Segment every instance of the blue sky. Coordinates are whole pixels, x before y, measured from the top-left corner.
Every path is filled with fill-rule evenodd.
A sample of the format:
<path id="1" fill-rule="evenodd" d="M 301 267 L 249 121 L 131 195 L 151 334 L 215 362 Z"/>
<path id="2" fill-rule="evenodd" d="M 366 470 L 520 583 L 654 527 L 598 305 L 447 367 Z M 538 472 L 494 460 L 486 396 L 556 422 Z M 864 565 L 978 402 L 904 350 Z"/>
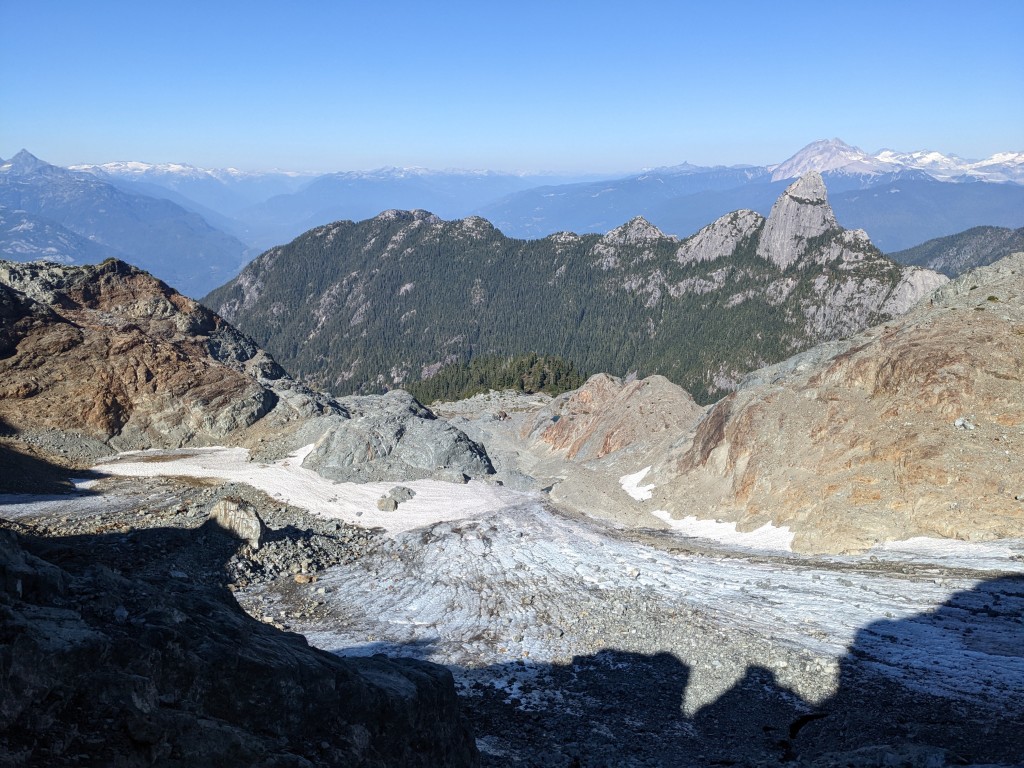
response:
<path id="1" fill-rule="evenodd" d="M 347 170 L 389 165 L 581 172 L 626 171 L 687 161 L 703 164 L 778 163 L 813 139 L 839 137 L 868 151 L 932 149 L 971 158 L 1024 148 L 1024 2 L 725 2 L 418 2 L 293 2 L 0 0 L 0 157 L 24 148 L 57 165 L 129 159 L 248 169 Z"/>

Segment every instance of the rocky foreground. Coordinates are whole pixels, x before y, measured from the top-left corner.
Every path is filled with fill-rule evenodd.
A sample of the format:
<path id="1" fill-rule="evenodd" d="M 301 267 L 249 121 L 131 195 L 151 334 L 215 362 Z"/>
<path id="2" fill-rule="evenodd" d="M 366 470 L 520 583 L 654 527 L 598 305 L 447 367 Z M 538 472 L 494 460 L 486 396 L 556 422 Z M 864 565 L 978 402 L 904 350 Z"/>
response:
<path id="1" fill-rule="evenodd" d="M 77 495 L 1 498 L 7 522 L 3 534 L 5 663 L 2 750 L 13 765 L 297 765 L 674 766 L 739 765 L 871 766 L 1014 765 L 1020 752 L 1024 712 L 1024 540 L 935 552 L 911 547 L 874 550 L 869 558 L 810 558 L 661 532 L 594 524 L 527 494 L 516 504 L 390 536 L 322 518 L 238 484 L 181 478 L 171 459 L 168 478 L 101 478 Z M 227 506 L 255 525 L 258 548 L 222 530 L 214 520 Z"/>
<path id="2" fill-rule="evenodd" d="M 270 500 L 243 488 L 223 489 L 212 498 L 208 489 L 159 483 L 110 490 L 110 498 L 96 514 L 33 517 L 31 526 L 5 520 L 0 523 L 0 662 L 0 764 L 32 766 L 81 765 L 130 766 L 408 766 L 475 765 L 477 752 L 471 733 L 461 716 L 450 673 L 437 665 L 401 659 L 345 659 L 310 647 L 302 636 L 285 631 L 281 623 L 259 621 L 245 614 L 230 591 L 240 583 L 278 578 L 315 581 L 315 571 L 358 557 L 369 534 L 274 508 Z M 209 519 L 208 511 L 225 497 L 252 514 L 258 510 L 277 527 L 266 529 L 261 549 L 255 550 Z M 150 497 L 139 506 L 140 492 Z"/>

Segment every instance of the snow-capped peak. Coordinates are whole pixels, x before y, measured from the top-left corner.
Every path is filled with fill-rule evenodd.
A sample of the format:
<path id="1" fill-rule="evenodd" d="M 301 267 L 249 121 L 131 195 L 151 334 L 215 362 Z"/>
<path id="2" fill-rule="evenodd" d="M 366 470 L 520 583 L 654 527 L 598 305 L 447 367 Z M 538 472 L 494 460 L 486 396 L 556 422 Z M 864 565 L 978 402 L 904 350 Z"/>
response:
<path id="1" fill-rule="evenodd" d="M 822 172 L 833 171 L 871 175 L 890 171 L 883 162 L 856 147 L 847 144 L 838 138 L 828 140 L 819 140 L 807 145 L 787 160 L 772 169 L 772 180 L 777 181 L 800 177 L 812 171 Z"/>
<path id="2" fill-rule="evenodd" d="M 922 172 L 940 181 L 954 181 L 970 178 L 993 182 L 1024 183 L 1024 152 L 1001 152 L 985 160 L 973 161 L 931 150 L 900 152 L 890 149 L 884 149 L 872 155 L 839 139 L 813 141 L 781 164 L 771 167 L 773 181 L 797 178 L 811 171 L 841 173 L 871 176 L 912 171 Z"/>
<path id="3" fill-rule="evenodd" d="M 297 172 L 285 171 L 252 172 L 239 170 L 231 167 L 214 169 L 201 168 L 185 163 L 149 163 L 137 161 L 116 161 L 100 164 L 84 164 L 69 166 L 69 170 L 85 172 L 133 181 L 154 181 L 158 183 L 183 182 L 205 180 L 230 181 L 271 175 L 297 177 L 311 175 Z"/>
<path id="4" fill-rule="evenodd" d="M 41 160 L 24 149 L 22 149 L 10 159 L 0 165 L 1 170 L 15 174 L 20 174 L 33 173 L 39 170 L 52 167 L 46 162 Z"/>
<path id="5" fill-rule="evenodd" d="M 966 178 L 973 178 L 991 182 L 1009 182 L 1020 183 L 1024 182 L 1024 152 L 1000 152 L 984 160 L 974 161 L 934 151 L 920 151 L 901 153 L 886 149 L 876 154 L 875 158 L 892 166 L 894 170 L 909 169 L 922 170 L 937 180 L 948 181 Z"/>

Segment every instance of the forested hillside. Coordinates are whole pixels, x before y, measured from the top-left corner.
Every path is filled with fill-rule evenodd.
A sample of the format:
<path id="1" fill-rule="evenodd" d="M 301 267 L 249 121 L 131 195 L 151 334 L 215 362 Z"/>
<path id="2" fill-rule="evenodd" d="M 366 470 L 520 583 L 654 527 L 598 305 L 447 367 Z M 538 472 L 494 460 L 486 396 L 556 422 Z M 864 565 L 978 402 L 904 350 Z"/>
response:
<path id="1" fill-rule="evenodd" d="M 235 280 L 210 294 L 205 302 L 268 348 L 294 374 L 336 393 L 392 388 L 433 375 L 445 365 L 491 355 L 554 354 L 589 372 L 664 374 L 706 402 L 729 390 L 743 373 L 822 340 L 843 336 L 902 310 L 938 277 L 885 260 L 863 234 L 839 229 L 828 206 L 819 175 L 783 194 L 768 220 L 748 210 L 729 214 L 683 242 L 665 235 L 639 217 L 603 236 L 560 233 L 535 241 L 510 240 L 480 217 L 446 222 L 426 212 L 389 211 L 359 224 L 347 221 L 317 228 L 253 261 Z"/>
<path id="2" fill-rule="evenodd" d="M 429 377 L 407 383 L 403 387 L 423 403 L 460 400 L 493 390 L 516 390 L 522 392 L 555 395 L 578 388 L 586 382 L 586 375 L 576 370 L 573 364 L 558 357 L 531 354 L 511 357 L 491 355 L 475 357 L 468 361 L 446 365 Z"/>
<path id="3" fill-rule="evenodd" d="M 1024 228 L 1013 229 L 981 225 L 956 234 L 931 240 L 909 249 L 890 254 L 890 258 L 900 263 L 921 266 L 941 272 L 951 277 L 955 277 L 977 267 L 988 265 L 1015 252 L 1024 251 Z"/>

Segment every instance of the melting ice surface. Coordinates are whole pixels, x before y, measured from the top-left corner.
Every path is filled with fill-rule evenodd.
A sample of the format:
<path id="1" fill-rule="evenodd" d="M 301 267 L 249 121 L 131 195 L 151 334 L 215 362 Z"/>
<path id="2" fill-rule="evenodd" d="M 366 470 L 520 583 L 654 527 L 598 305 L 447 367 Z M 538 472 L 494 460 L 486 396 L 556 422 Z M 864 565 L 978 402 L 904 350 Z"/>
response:
<path id="1" fill-rule="evenodd" d="M 246 483 L 319 515 L 387 529 L 392 537 L 362 559 L 326 572 L 317 583 L 336 618 L 331 623 L 296 626 L 316 646 L 347 654 L 386 652 L 415 655 L 466 668 L 520 661 L 549 662 L 629 644 L 627 613 L 642 609 L 650 630 L 646 653 L 661 636 L 693 672 L 684 707 L 690 711 L 730 688 L 745 667 L 722 668 L 714 642 L 731 645 L 734 662 L 749 648 L 747 663 L 770 667 L 783 682 L 793 658 L 825 660 L 819 677 L 836 676 L 836 664 L 855 643 L 862 662 L 913 687 L 940 695 L 996 700 L 1010 689 L 1024 702 L 1024 623 L 996 623 L 979 633 L 974 610 L 944 606 L 954 593 L 966 594 L 993 575 L 1024 574 L 1024 540 L 972 543 L 918 539 L 887 544 L 862 557 L 810 558 L 786 552 L 791 536 L 784 528 L 737 534 L 732 526 L 691 519 L 666 522 L 678 529 L 678 547 L 649 546 L 622 529 L 564 516 L 537 497 L 476 481 L 463 485 L 426 481 L 403 482 L 417 494 L 393 513 L 376 510 L 376 501 L 396 483 L 335 483 L 299 466 L 308 448 L 276 463 L 253 463 L 243 448 L 127 453 L 96 468 L 101 473 L 140 476 L 175 475 Z M 64 514 L 112 502 L 103 495 L 0 500 L 0 515 L 60 509 Z M 689 535 L 717 540 L 733 552 L 686 551 Z M 624 490 L 643 494 L 646 470 L 622 478 Z M 713 639 L 705 648 L 678 645 L 679 631 Z M 1005 609 L 1024 614 L 1024 596 L 1003 595 Z M 978 592 L 976 611 L 987 611 L 984 592 Z M 757 656 L 769 637 L 775 653 Z"/>

